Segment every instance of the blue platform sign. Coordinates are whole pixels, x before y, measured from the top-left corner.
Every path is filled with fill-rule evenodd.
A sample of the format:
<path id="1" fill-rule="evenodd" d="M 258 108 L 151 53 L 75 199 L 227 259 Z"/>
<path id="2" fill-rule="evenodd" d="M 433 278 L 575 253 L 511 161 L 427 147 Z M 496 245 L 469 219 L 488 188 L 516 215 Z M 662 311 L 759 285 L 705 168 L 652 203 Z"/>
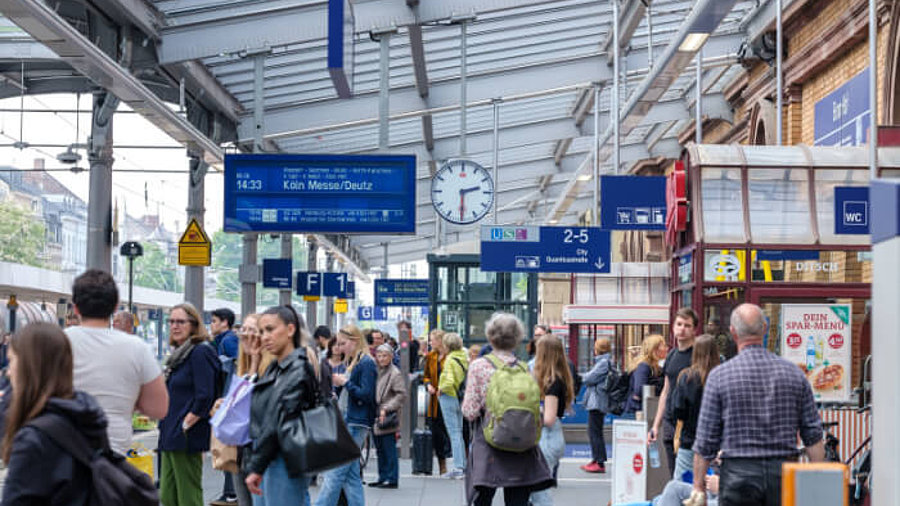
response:
<path id="1" fill-rule="evenodd" d="M 835 211 L 835 234 L 854 235 L 870 234 L 870 218 L 869 187 L 835 187 L 834 191 Z"/>
<path id="2" fill-rule="evenodd" d="M 358 319 L 361 321 L 386 321 L 388 318 L 388 312 L 386 307 L 376 306 L 362 306 L 358 308 Z"/>
<path id="3" fill-rule="evenodd" d="M 317 297 L 322 295 L 322 273 L 316 272 L 297 272 L 296 294 L 299 296 L 308 296 Z"/>
<path id="4" fill-rule="evenodd" d="M 859 146 L 867 143 L 870 110 L 869 103 L 869 69 L 867 68 L 815 104 L 814 109 L 814 145 L 821 146 Z"/>
<path id="5" fill-rule="evenodd" d="M 427 306 L 429 303 L 429 279 L 414 279 L 410 280 L 392 279 L 376 279 L 374 284 L 375 306 Z"/>
<path id="6" fill-rule="evenodd" d="M 346 298 L 348 281 L 348 277 L 346 273 L 323 273 L 323 296 L 341 298 Z"/>
<path id="7" fill-rule="evenodd" d="M 263 286 L 267 288 L 288 289 L 292 288 L 292 259 L 263 259 Z"/>
<path id="8" fill-rule="evenodd" d="M 610 232 L 596 227 L 544 227 L 522 226 L 483 226 L 481 241 L 481 271 L 512 272 L 600 273 L 608 273 L 610 269 Z"/>
<path id="9" fill-rule="evenodd" d="M 358 155 L 234 154 L 225 156 L 224 231 L 232 232 L 415 234 L 415 157 L 395 155 Z"/>
<path id="10" fill-rule="evenodd" d="M 603 230 L 666 230 L 666 178 L 662 176 L 601 176 L 601 202 L 600 225 Z"/>
<path id="11" fill-rule="evenodd" d="M 359 306 L 358 309 L 358 320 L 363 321 L 373 321 L 373 306 Z"/>

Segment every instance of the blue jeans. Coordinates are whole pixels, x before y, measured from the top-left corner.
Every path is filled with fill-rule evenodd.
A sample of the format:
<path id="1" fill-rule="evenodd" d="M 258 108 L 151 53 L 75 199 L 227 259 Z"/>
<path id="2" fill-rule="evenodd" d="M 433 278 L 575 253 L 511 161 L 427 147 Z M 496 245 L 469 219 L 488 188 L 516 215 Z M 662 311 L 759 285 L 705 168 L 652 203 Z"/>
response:
<path id="1" fill-rule="evenodd" d="M 263 475 L 261 486 L 262 496 L 253 495 L 253 506 L 276 506 L 287 505 L 310 506 L 310 499 L 308 488 L 309 480 L 304 474 L 294 478 L 289 475 L 284 461 L 280 455 L 270 463 Z"/>
<path id="2" fill-rule="evenodd" d="M 679 448 L 677 452 L 675 468 L 673 472 L 673 479 L 677 481 L 683 481 L 683 474 L 687 471 L 693 471 L 693 451 L 685 449 Z"/>
<path id="3" fill-rule="evenodd" d="M 443 414 L 444 422 L 450 439 L 454 468 L 461 470 L 465 470 L 466 454 L 465 446 L 463 440 L 463 420 L 459 400 L 455 397 L 450 396 L 441 392 L 439 399 L 440 408 Z"/>
<path id="4" fill-rule="evenodd" d="M 554 469 L 558 464 L 565 452 L 565 441 L 561 422 L 558 419 L 551 427 L 542 427 L 542 432 L 539 447 L 550 469 Z M 545 489 L 531 494 L 530 501 L 533 506 L 552 506 L 553 502 L 550 489 Z"/>
<path id="5" fill-rule="evenodd" d="M 374 437 L 377 452 L 378 468 L 378 483 L 386 483 L 397 484 L 399 476 L 399 464 L 397 450 L 397 441 L 395 432 L 390 434 L 379 435 Z"/>
<path id="6" fill-rule="evenodd" d="M 360 468 L 359 460 L 355 460 L 350 463 L 328 471 L 324 473 L 324 481 L 314 506 L 336 506 L 342 489 L 344 492 L 349 506 L 365 506 L 365 500 Z M 369 427 L 349 424 L 348 429 L 356 444 L 361 447 Z"/>

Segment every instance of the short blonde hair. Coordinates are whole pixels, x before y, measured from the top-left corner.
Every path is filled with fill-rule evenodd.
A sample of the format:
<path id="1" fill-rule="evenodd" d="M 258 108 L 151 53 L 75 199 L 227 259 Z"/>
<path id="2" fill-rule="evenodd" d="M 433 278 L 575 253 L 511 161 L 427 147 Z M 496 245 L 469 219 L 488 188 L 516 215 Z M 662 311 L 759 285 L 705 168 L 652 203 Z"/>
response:
<path id="1" fill-rule="evenodd" d="M 513 314 L 497 312 L 493 314 L 485 326 L 487 339 L 494 349 L 508 351 L 513 349 L 521 342 L 524 337 L 524 327 L 520 319 Z"/>
<path id="2" fill-rule="evenodd" d="M 442 342 L 448 351 L 453 351 L 462 349 L 463 345 L 462 339 L 459 334 L 452 332 L 444 334 Z"/>

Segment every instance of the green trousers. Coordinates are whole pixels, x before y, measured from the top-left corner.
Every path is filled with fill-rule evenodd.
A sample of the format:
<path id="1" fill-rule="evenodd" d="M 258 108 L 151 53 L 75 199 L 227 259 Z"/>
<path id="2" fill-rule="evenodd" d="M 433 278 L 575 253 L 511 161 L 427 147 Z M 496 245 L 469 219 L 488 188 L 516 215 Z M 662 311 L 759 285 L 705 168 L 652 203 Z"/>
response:
<path id="1" fill-rule="evenodd" d="M 160 481 L 160 499 L 163 506 L 204 506 L 202 483 L 202 453 L 192 453 L 180 451 L 160 451 L 161 462 Z"/>

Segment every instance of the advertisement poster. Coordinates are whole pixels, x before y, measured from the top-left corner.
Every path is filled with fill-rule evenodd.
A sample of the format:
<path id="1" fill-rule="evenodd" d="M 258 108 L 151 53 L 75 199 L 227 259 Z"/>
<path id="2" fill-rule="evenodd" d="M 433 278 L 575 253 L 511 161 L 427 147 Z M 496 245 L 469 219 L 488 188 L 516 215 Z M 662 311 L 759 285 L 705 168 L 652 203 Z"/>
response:
<path id="1" fill-rule="evenodd" d="M 613 457 L 612 504 L 646 501 L 646 485 L 648 460 L 646 439 L 647 435 L 646 422 L 615 420 L 613 424 Z M 657 460 L 661 456 L 656 455 Z"/>
<path id="2" fill-rule="evenodd" d="M 781 306 L 782 356 L 799 367 L 807 377 L 811 385 L 817 402 L 846 402 L 850 401 L 851 385 L 851 318 L 852 312 L 850 304 L 785 304 Z"/>

